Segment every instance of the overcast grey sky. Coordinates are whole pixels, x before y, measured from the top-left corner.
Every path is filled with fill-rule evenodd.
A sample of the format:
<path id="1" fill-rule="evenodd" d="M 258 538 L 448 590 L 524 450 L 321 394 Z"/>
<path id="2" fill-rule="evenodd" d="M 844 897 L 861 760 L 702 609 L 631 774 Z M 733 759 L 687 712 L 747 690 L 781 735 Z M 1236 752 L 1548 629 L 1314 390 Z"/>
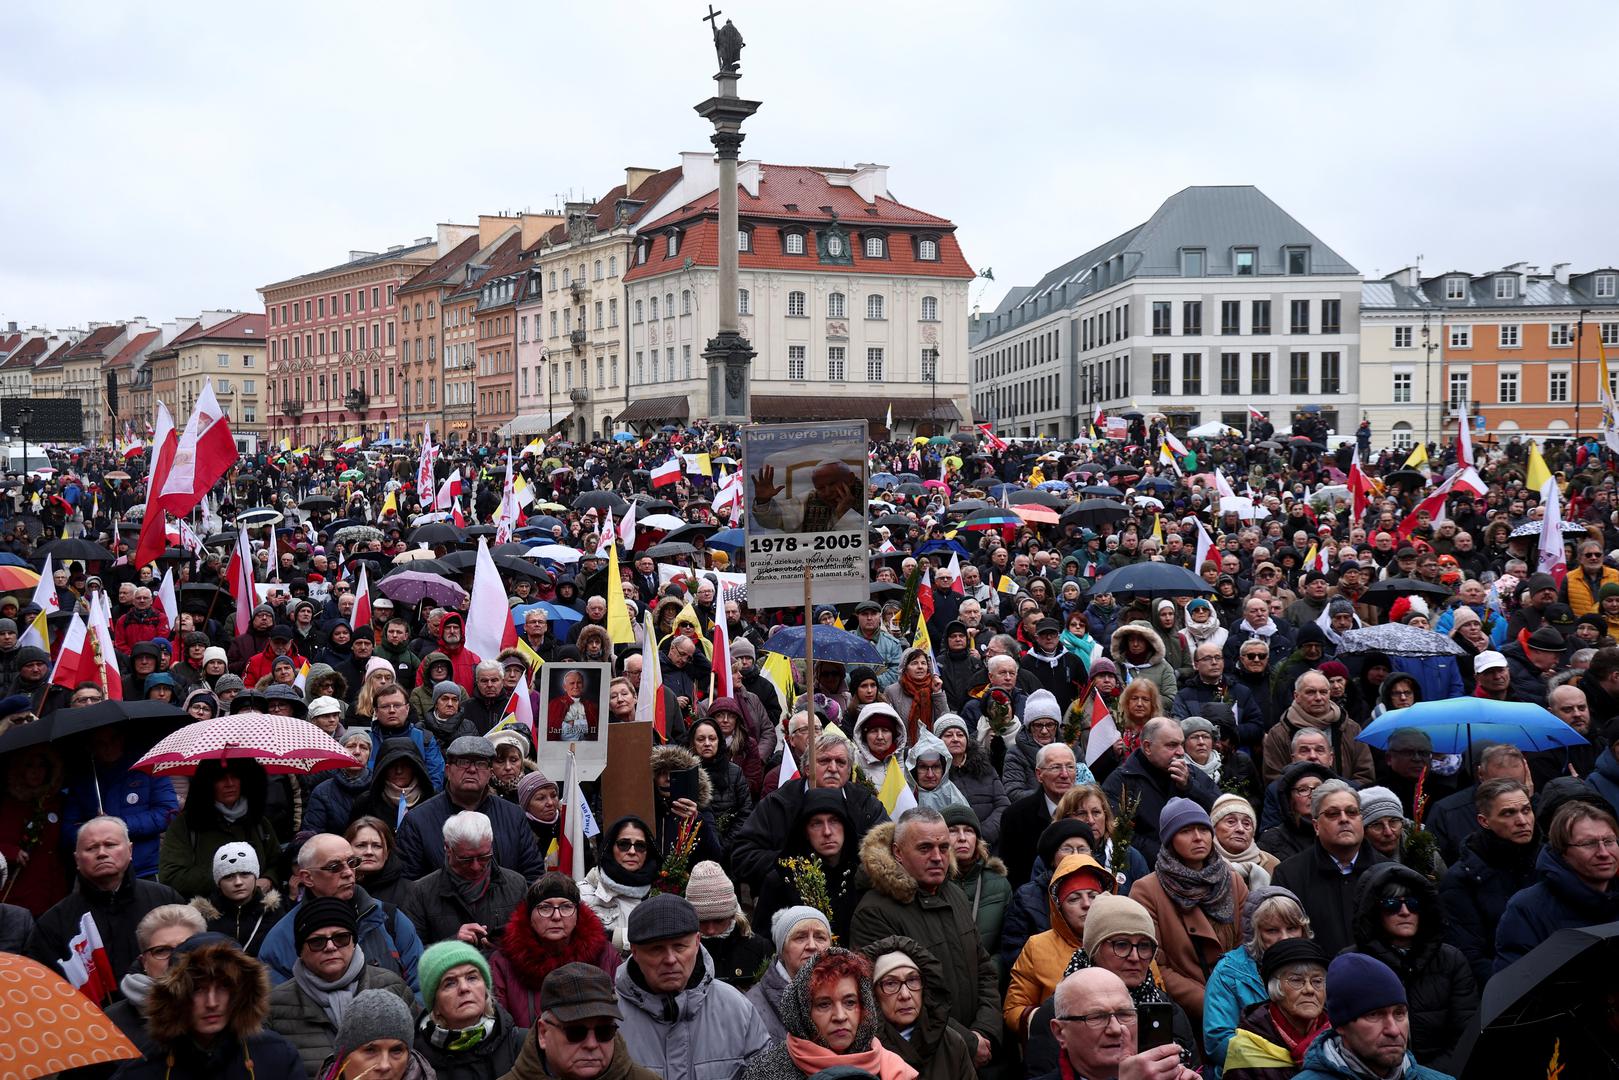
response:
<path id="1" fill-rule="evenodd" d="M 765 103 L 748 125 L 744 155 L 781 164 L 887 163 L 896 198 L 955 220 L 969 260 L 997 277 L 973 293 L 989 309 L 1005 290 L 1146 218 L 1164 198 L 1188 184 L 1254 183 L 1371 277 L 1425 256 L 1424 271 L 1492 268 L 1512 261 L 1619 264 L 1612 66 L 1619 10 L 1614 3 L 1037 3 L 721 0 L 745 36 L 742 92 Z M 678 151 L 708 148 L 703 124 L 690 107 L 711 92 L 714 59 L 701 4 L 684 2 L 462 3 L 95 4 L 13 0 L 0 8 L 0 162 L 0 319 L 59 326 L 142 315 L 159 320 L 212 307 L 260 310 L 255 287 L 433 232 L 433 222 L 556 204 L 568 193 L 598 195 L 620 180 L 624 165 L 671 166 Z"/>

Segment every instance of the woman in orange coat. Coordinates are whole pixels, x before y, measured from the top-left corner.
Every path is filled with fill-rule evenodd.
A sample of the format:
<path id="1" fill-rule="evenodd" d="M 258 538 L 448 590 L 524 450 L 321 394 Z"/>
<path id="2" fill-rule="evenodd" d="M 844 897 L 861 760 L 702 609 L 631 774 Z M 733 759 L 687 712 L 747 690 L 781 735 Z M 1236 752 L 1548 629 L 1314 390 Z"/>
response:
<path id="1" fill-rule="evenodd" d="M 1051 928 L 1029 938 L 1013 965 L 1003 1007 L 1003 1016 L 1008 1029 L 1025 1040 L 1029 1021 L 1041 1004 L 1053 994 L 1074 955 L 1082 946 L 1086 915 L 1097 895 L 1115 890 L 1114 877 L 1090 855 L 1072 854 L 1061 857 L 1047 890 Z"/>
<path id="2" fill-rule="evenodd" d="M 1150 912 L 1158 932 L 1158 959 L 1166 992 L 1185 1010 L 1195 1029 L 1201 1031 L 1205 986 L 1209 972 L 1225 953 L 1241 944 L 1240 912 L 1248 891 L 1240 876 L 1215 852 L 1212 824 L 1206 810 L 1191 800 L 1173 797 L 1165 806 L 1159 822 L 1163 841 L 1154 872 L 1136 883 L 1130 895 Z"/>

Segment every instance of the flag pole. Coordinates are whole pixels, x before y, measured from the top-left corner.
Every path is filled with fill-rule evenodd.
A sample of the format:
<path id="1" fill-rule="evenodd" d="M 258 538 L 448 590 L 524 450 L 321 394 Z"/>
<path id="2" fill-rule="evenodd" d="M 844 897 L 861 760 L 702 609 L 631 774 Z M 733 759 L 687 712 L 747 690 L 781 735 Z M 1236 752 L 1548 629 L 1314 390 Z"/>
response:
<path id="1" fill-rule="evenodd" d="M 805 645 L 805 664 L 807 711 L 811 720 L 811 732 L 815 731 L 815 711 L 813 699 L 813 690 L 815 684 L 813 662 L 813 574 L 810 566 L 806 563 L 804 572 Z M 815 786 L 813 769 L 814 747 L 812 738 L 809 767 L 802 770 L 805 781 L 806 790 Z M 792 711 L 789 711 L 788 724 L 790 728 Z"/>

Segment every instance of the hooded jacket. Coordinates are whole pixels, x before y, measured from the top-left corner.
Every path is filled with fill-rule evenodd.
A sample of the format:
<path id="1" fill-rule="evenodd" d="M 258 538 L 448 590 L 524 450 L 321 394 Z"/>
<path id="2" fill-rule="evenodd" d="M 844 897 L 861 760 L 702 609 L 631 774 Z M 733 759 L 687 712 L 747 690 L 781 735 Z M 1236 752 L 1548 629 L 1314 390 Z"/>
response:
<path id="1" fill-rule="evenodd" d="M 805 792 L 800 808 L 779 842 L 781 858 L 802 857 L 815 858 L 821 864 L 832 909 L 830 920 L 833 933 L 841 940 L 847 940 L 854 909 L 860 898 L 855 882 L 860 866 L 859 852 L 864 831 L 853 818 L 841 791 L 817 788 Z M 762 933 L 769 933 L 776 911 L 804 903 L 798 888 L 778 863 L 769 870 L 759 891 L 754 911 L 754 921 Z M 838 857 L 830 862 L 817 856 L 807 840 L 807 826 L 810 819 L 821 812 L 835 814 L 844 824 L 844 843 Z"/>
<path id="2" fill-rule="evenodd" d="M 653 747 L 651 765 L 653 774 L 690 770 L 696 770 L 698 819 L 700 826 L 690 860 L 691 865 L 706 859 L 724 863 L 727 856 L 720 840 L 720 829 L 711 808 L 715 793 L 714 785 L 695 754 L 683 746 L 671 743 Z M 672 811 L 672 799 L 658 792 L 655 796 L 654 841 L 660 857 L 668 857 L 685 821 Z"/>
<path id="3" fill-rule="evenodd" d="M 214 886 L 211 871 L 214 852 L 227 843 L 243 842 L 255 848 L 264 877 L 273 877 L 281 857 L 281 844 L 265 813 L 268 779 L 261 767 L 235 770 L 241 778 L 241 796 L 247 803 L 247 814 L 236 822 L 227 821 L 216 808 L 212 796 L 214 782 L 226 771 L 215 761 L 204 761 L 191 779 L 191 794 L 182 813 L 173 819 L 161 839 L 158 879 L 188 897 L 207 895 Z"/>
<path id="4" fill-rule="evenodd" d="M 905 754 L 907 778 L 920 806 L 941 811 L 949 805 L 971 806 L 968 799 L 953 782 L 951 756 L 942 741 L 928 731 L 920 732 L 916 744 L 908 748 Z M 940 757 L 942 763 L 943 775 L 937 787 L 930 791 L 924 791 L 916 777 L 916 766 L 924 755 Z"/>
<path id="5" fill-rule="evenodd" d="M 857 1067 L 847 1057 L 875 1053 L 877 1062 L 859 1070 L 861 1074 L 882 1080 L 915 1080 L 916 1071 L 875 1038 L 881 1017 L 870 978 L 862 979 L 859 984 L 860 1010 L 851 1045 L 842 1052 L 829 1051 L 819 1039 L 811 1009 L 812 983 L 817 966 L 829 956 L 841 956 L 845 950 L 835 948 L 807 959 L 782 993 L 779 1011 L 788 1038 L 817 1046 L 835 1062 L 824 1065 L 821 1070 L 827 1074 Z M 741 1075 L 744 1080 L 804 1080 L 809 1073 L 795 1061 L 790 1044 L 784 1039 L 772 1045 L 746 1065 Z"/>
<path id="6" fill-rule="evenodd" d="M 1329 1031 L 1313 1041 L 1305 1054 L 1302 1070 L 1294 1075 L 1293 1080 L 1368 1080 L 1368 1074 L 1358 1070 L 1352 1071 L 1343 1058 L 1341 1039 L 1335 1032 Z M 1414 1056 L 1408 1050 L 1403 1065 L 1403 1070 L 1398 1074 L 1402 1080 L 1453 1080 L 1449 1075 L 1418 1063 Z"/>
<path id="7" fill-rule="evenodd" d="M 994 1044 L 999 1042 L 1002 1029 L 996 971 L 978 935 L 970 901 L 955 882 L 947 879 L 934 893 L 925 892 L 892 853 L 896 826 L 887 822 L 870 830 L 860 846 L 861 870 L 856 883 L 868 888 L 855 910 L 850 929 L 850 942 L 857 949 L 889 935 L 909 936 L 935 952 L 948 971 L 952 1018 Z M 955 875 L 954 859 L 948 864 L 951 877 Z"/>
<path id="8" fill-rule="evenodd" d="M 323 830 L 341 834 L 349 822 L 364 816 L 373 816 L 390 825 L 396 832 L 409 808 L 400 808 L 397 800 L 391 799 L 387 791 L 386 776 L 391 766 L 402 762 L 410 766 L 421 789 L 421 802 L 432 796 L 433 789 L 430 775 L 414 740 L 402 737 L 394 737 L 377 744 L 365 781 L 365 789 L 353 797 L 346 817 L 339 828 Z M 316 789 L 316 800 L 324 788 L 338 782 L 341 776 Z"/>
<path id="9" fill-rule="evenodd" d="M 433 690 L 437 682 L 448 679 L 453 681 L 453 664 L 443 652 L 433 651 L 424 657 L 413 679 L 415 683 L 409 697 L 412 712 L 419 717 L 425 717 L 432 712 L 434 702 Z M 410 685 L 404 681 L 400 685 Z"/>
<path id="10" fill-rule="evenodd" d="M 262 1029 L 269 1014 L 269 989 L 264 970 L 241 953 L 234 943 L 213 941 L 180 956 L 166 975 L 153 983 L 145 1009 L 148 1030 L 157 1046 L 140 1060 L 124 1064 L 117 1074 L 123 1080 L 250 1080 L 256 1077 L 296 1077 L 303 1071 L 296 1048 L 279 1034 Z M 230 1006 L 225 1029 L 204 1049 L 191 1036 L 193 996 L 204 979 L 221 983 L 229 990 Z"/>
<path id="11" fill-rule="evenodd" d="M 309 794 L 301 826 L 301 832 L 342 834 L 353 817 L 353 809 L 355 802 L 371 791 L 373 777 L 368 763 L 357 775 L 349 776 L 349 770 L 338 770 L 318 784 Z"/>
<path id="12" fill-rule="evenodd" d="M 937 654 L 938 670 L 949 709 L 959 713 L 964 707 L 972 692 L 988 683 L 988 672 L 984 661 L 975 649 L 968 647 L 957 653 L 944 646 Z"/>
<path id="13" fill-rule="evenodd" d="M 550 972 L 567 963 L 581 962 L 600 968 L 611 976 L 621 964 L 620 953 L 612 945 L 600 919 L 587 903 L 578 903 L 576 930 L 558 945 L 553 946 L 538 937 L 534 932 L 528 907 L 521 903 L 514 909 L 496 950 L 489 958 L 496 998 L 519 1027 L 532 1027 L 541 1013 L 540 991 L 545 978 Z"/>
<path id="14" fill-rule="evenodd" d="M 1076 950 L 1082 948 L 1083 942 L 1062 915 L 1059 897 L 1063 882 L 1073 876 L 1083 874 L 1096 878 L 1108 892 L 1114 891 L 1114 877 L 1090 855 L 1072 854 L 1061 859 L 1046 888 L 1049 928 L 1030 937 L 1012 967 L 1003 1012 L 1007 1029 L 1021 1036 L 1026 1033 L 1028 1019 L 1046 998 L 1053 994 Z"/>
<path id="15" fill-rule="evenodd" d="M 907 746 L 904 713 L 896 723 L 885 712 L 879 714 L 889 719 L 895 730 L 893 750 L 884 758 L 880 760 L 868 749 L 865 739 L 867 724 L 871 711 L 869 707 L 861 710 L 860 718 L 855 721 L 851 736 L 854 746 L 855 763 L 875 790 L 881 791 L 887 778 L 887 770 L 892 767 L 904 769 Z"/>
<path id="16" fill-rule="evenodd" d="M 465 646 L 465 627 L 463 618 L 459 613 L 451 612 L 443 617 L 440 626 L 437 648 L 451 663 L 452 679 L 462 686 L 465 691 L 475 687 L 474 670 L 477 664 L 484 659 Z M 453 646 L 446 645 L 444 638 L 445 629 L 453 621 L 462 631 L 461 643 Z"/>
<path id="17" fill-rule="evenodd" d="M 990 761 L 982 745 L 969 727 L 967 748 L 963 763 L 959 766 L 951 765 L 947 779 L 962 793 L 980 821 L 980 837 L 992 848 L 996 847 L 1000 838 L 1002 815 L 1011 802 L 1001 777 Z"/>
<path id="18" fill-rule="evenodd" d="M 429 779 L 429 793 L 442 790 L 444 782 L 444 760 L 441 747 L 434 735 L 416 724 L 407 722 L 403 728 L 387 729 L 374 719 L 370 731 L 374 748 L 385 746 L 388 741 L 408 738 L 413 744 Z M 380 772 L 375 751 L 370 773 L 375 777 Z M 394 820 L 384 814 L 384 820 Z"/>
<path id="19" fill-rule="evenodd" d="M 1532 950 L 1558 930 L 1570 927 L 1582 927 L 1619 920 L 1619 891 L 1611 887 L 1606 892 L 1598 892 L 1582 880 L 1550 846 L 1544 846 L 1537 859 L 1535 866 L 1541 880 L 1511 897 L 1496 928 L 1496 953 L 1492 972 L 1497 973 Z"/>
<path id="20" fill-rule="evenodd" d="M 736 880 L 758 886 L 778 861 L 783 836 L 787 836 L 806 799 L 806 791 L 824 789 L 807 789 L 803 778 L 790 781 L 760 800 L 750 818 L 734 836 L 731 857 L 732 874 Z M 871 790 L 857 783 L 849 783 L 839 789 L 850 820 L 856 824 L 861 835 L 874 825 L 888 820 L 887 811 Z"/>
<path id="21" fill-rule="evenodd" d="M 1444 941 L 1444 920 L 1435 886 L 1419 873 L 1395 862 L 1372 867 L 1360 880 L 1355 894 L 1354 951 L 1374 957 L 1390 967 L 1399 977 L 1406 990 L 1410 1021 L 1410 1053 L 1443 1072 L 1458 1073 L 1465 1063 L 1467 1048 L 1462 1036 L 1478 1012 L 1480 989 L 1462 952 Z M 1383 932 L 1379 897 L 1395 886 L 1421 902 L 1416 938 L 1404 953 L 1392 947 Z"/>
<path id="22" fill-rule="evenodd" d="M 656 836 L 650 824 L 632 815 L 623 817 L 605 827 L 596 840 L 599 855 L 597 863 L 578 884 L 582 901 L 594 911 L 601 923 L 612 947 L 622 954 L 629 953 L 627 924 L 631 913 L 652 892 L 650 883 L 643 885 L 621 883 L 612 877 L 615 865 L 609 849 L 626 826 L 635 825 L 650 838 Z M 648 861 L 643 868 L 655 876 L 663 856 L 655 847 L 648 854 Z M 699 776 L 699 788 L 706 782 L 706 777 Z"/>
<path id="23" fill-rule="evenodd" d="M 720 831 L 719 840 L 727 848 L 731 838 L 752 812 L 754 800 L 747 778 L 740 764 L 732 760 L 729 742 L 721 736 L 716 755 L 710 760 L 698 759 L 698 764 L 708 779 L 713 793 L 707 807 Z"/>
<path id="24" fill-rule="evenodd" d="M 962 1034 L 950 1025 L 950 1001 L 945 991 L 946 973 L 943 965 L 931 951 L 915 940 L 901 936 L 893 936 L 870 943 L 861 951 L 872 962 L 885 953 L 898 951 L 913 959 L 923 980 L 921 1011 L 907 1035 L 882 1016 L 877 1017 L 876 1035 L 885 1049 L 890 1050 L 918 1072 L 918 1080 L 976 1080 L 978 1074 L 972 1052 Z"/>
<path id="25" fill-rule="evenodd" d="M 419 989 L 417 967 L 424 945 L 410 920 L 392 904 L 376 900 L 358 885 L 353 897 L 358 917 L 359 931 L 357 940 L 368 965 L 382 967 L 402 977 L 414 992 Z M 259 953 L 259 960 L 268 969 L 271 983 L 279 984 L 291 978 L 299 954 L 293 933 L 299 904 L 294 904 L 266 935 Z"/>
<path id="26" fill-rule="evenodd" d="M 1137 678 L 1144 678 L 1154 683 L 1165 702 L 1172 702 L 1178 690 L 1178 681 L 1174 670 L 1166 659 L 1164 643 L 1158 631 L 1147 623 L 1138 621 L 1123 624 L 1114 631 L 1109 639 L 1108 654 L 1118 668 L 1120 681 L 1125 685 Z M 1138 636 L 1148 643 L 1148 654 L 1145 663 L 1132 663 L 1126 659 L 1126 643 L 1131 636 Z"/>
<path id="27" fill-rule="evenodd" d="M 673 994 L 661 994 L 646 988 L 633 961 L 620 966 L 613 980 L 624 1016 L 619 1030 L 633 1060 L 666 1080 L 735 1080 L 748 1061 L 764 1050 L 770 1042 L 762 1019 L 740 990 L 716 979 L 712 961 L 706 951 L 699 948 L 693 975 L 686 987 Z"/>

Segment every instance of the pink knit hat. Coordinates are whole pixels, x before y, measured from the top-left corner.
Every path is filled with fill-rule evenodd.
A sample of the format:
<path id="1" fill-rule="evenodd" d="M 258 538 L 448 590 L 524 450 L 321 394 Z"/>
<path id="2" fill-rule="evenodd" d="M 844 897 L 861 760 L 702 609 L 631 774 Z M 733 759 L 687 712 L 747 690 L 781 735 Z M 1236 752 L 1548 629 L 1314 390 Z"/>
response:
<path id="1" fill-rule="evenodd" d="M 695 910 L 700 920 L 730 919 L 738 912 L 738 903 L 734 885 L 720 866 L 716 862 L 704 860 L 696 864 L 690 872 L 685 895 Z"/>

